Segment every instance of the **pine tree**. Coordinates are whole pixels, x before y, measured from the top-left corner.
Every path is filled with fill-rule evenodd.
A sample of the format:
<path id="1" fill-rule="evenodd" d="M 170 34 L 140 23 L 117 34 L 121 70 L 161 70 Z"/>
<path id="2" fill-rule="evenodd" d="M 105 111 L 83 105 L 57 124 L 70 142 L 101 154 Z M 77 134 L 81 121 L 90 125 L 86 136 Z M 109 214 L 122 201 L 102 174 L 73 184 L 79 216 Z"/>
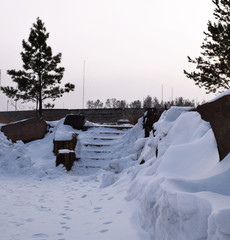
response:
<path id="1" fill-rule="evenodd" d="M 188 57 L 188 61 L 192 63 L 196 64 L 196 69 L 200 70 L 189 73 L 185 70 L 184 71 L 187 77 L 194 80 L 196 85 L 200 87 L 204 87 L 207 93 L 213 92 L 214 93 L 218 93 L 230 88 L 230 0 L 211 0 L 216 6 L 214 10 L 214 14 L 216 22 L 212 23 L 210 20 L 208 23 L 208 32 L 204 32 L 205 36 L 204 42 L 202 43 L 201 47 L 203 50 L 200 57 L 194 59 L 194 60 Z"/>
<path id="2" fill-rule="evenodd" d="M 54 100 L 62 96 L 66 92 L 73 91 L 75 86 L 69 83 L 65 84 L 64 88 L 60 87 L 61 80 L 63 77 L 65 68 L 56 66 L 61 62 L 61 53 L 56 54 L 58 55 L 53 56 L 51 47 L 47 45 L 46 41 L 49 37 L 49 33 L 47 33 L 43 22 L 38 18 L 37 19 L 36 23 L 34 23 L 32 28 L 27 42 L 23 39 L 22 44 L 24 50 L 21 54 L 23 65 L 24 70 L 8 70 L 7 72 L 11 77 L 13 81 L 17 84 L 17 88 L 9 87 L 9 86 L 1 88 L 7 96 L 16 100 L 31 101 L 36 102 L 36 110 L 39 109 L 38 113 L 41 118 L 42 115 L 43 101 L 50 98 Z"/>

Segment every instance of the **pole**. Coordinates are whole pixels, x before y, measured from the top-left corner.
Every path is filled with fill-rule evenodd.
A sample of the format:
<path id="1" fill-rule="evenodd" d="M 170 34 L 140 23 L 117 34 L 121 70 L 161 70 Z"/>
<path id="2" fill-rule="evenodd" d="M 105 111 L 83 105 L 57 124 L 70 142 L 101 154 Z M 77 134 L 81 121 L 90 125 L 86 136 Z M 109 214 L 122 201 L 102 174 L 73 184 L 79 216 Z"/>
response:
<path id="1" fill-rule="evenodd" d="M 162 85 L 162 108 L 163 106 L 163 83 Z"/>
<path id="2" fill-rule="evenodd" d="M 83 110 L 84 108 L 85 94 L 85 61 L 84 59 L 83 66 Z"/>

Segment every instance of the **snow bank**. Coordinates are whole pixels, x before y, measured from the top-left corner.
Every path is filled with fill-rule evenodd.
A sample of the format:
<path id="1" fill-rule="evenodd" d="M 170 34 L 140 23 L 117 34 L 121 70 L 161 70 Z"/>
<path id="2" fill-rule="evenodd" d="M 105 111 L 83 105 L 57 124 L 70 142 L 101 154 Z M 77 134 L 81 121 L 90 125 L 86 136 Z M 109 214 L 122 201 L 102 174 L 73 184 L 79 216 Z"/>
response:
<path id="1" fill-rule="evenodd" d="M 112 171 L 115 173 L 119 173 L 128 168 L 129 167 L 136 165 L 136 161 L 140 155 L 142 146 L 137 146 L 139 140 L 139 145 L 142 144 L 143 146 L 145 141 L 144 136 L 144 134 L 142 124 L 143 120 L 139 119 L 138 123 L 123 136 L 119 143 L 114 146 L 112 150 L 110 155 L 111 160 L 109 164 L 105 169 L 105 170 Z M 138 147 L 141 149 L 138 152 Z"/>
<path id="2" fill-rule="evenodd" d="M 130 185 L 127 196 L 127 200 L 139 199 L 140 207 L 138 214 L 141 225 L 146 231 L 150 233 L 153 239 L 230 239 L 230 228 L 229 224 L 230 214 L 230 190 L 229 186 L 230 178 L 230 154 L 220 163 L 215 138 L 209 123 L 202 120 L 198 112 L 188 111 L 190 109 L 173 107 L 169 110 L 164 112 L 158 122 L 154 124 L 155 132 L 151 134 L 149 138 L 143 138 L 143 130 L 141 127 L 141 119 L 138 123 L 123 139 L 123 141 L 112 155 L 117 157 L 111 161 L 108 168 L 111 172 L 120 173 L 119 178 L 114 185 L 121 186 Z M 138 163 L 144 160 L 144 164 L 140 165 Z M 125 166 L 133 166 L 126 170 Z M 137 164 L 129 164 L 132 162 Z"/>
<path id="3" fill-rule="evenodd" d="M 55 165 L 55 156 L 53 152 L 53 144 L 54 132 L 60 127 L 62 127 L 63 120 L 53 122 L 49 122 L 50 128 L 50 133 L 48 134 L 42 139 L 30 142 L 25 144 L 21 141 L 17 141 L 16 143 L 12 143 L 12 141 L 8 140 L 4 134 L 0 130 L 0 174 L 5 176 L 10 175 L 15 177 L 20 176 L 28 176 L 39 179 L 45 177 L 50 178 L 54 178 L 58 177 L 62 175 L 66 172 L 61 166 L 56 168 Z"/>
<path id="4" fill-rule="evenodd" d="M 17 141 L 17 143 L 11 143 L 13 142 L 7 140 L 6 136 L 0 131 L 0 173 L 2 174 L 6 172 L 11 174 L 15 174 L 19 173 L 20 174 L 24 174 L 32 167 L 32 163 L 30 157 L 26 154 L 26 150 L 22 141 Z"/>

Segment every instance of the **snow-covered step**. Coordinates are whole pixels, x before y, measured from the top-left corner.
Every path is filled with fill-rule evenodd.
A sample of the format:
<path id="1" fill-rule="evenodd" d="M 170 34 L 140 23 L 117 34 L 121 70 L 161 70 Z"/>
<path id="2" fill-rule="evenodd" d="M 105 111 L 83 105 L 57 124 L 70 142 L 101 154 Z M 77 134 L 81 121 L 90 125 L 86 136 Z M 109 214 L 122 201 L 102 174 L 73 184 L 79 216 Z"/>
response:
<path id="1" fill-rule="evenodd" d="M 107 154 L 111 152 L 111 150 L 109 149 L 97 148 L 95 149 L 86 149 L 81 151 L 81 153 L 87 152 L 93 154 L 94 154 L 97 153 L 95 154 L 102 153 L 107 153 Z"/>
<path id="2" fill-rule="evenodd" d="M 130 129 L 134 126 L 130 125 L 95 125 L 93 126 L 86 126 L 87 129 L 96 128 L 103 128 L 101 127 L 111 129 L 121 130 L 125 130 Z"/>
<path id="3" fill-rule="evenodd" d="M 94 144 L 90 144 L 92 145 L 81 145 L 81 147 L 79 151 L 83 152 L 86 151 L 94 151 L 95 153 L 104 152 L 109 152 L 111 149 L 111 145 L 105 145 L 107 146 L 102 145 L 98 144 L 100 145 Z"/>
<path id="4" fill-rule="evenodd" d="M 105 125 L 100 125 L 96 126 L 92 126 L 86 131 L 79 134 L 78 138 L 77 155 L 80 160 L 76 163 L 78 167 L 93 168 L 102 168 L 106 166 L 111 159 L 111 152 L 112 146 L 117 143 L 128 130 L 131 127 L 127 127 L 116 125 L 117 126 Z"/>
<path id="5" fill-rule="evenodd" d="M 107 162 L 106 160 L 102 160 L 98 159 L 99 160 L 93 160 L 89 158 L 85 158 L 83 159 L 79 159 L 81 160 L 77 161 L 77 167 L 92 168 L 102 168 L 106 166 Z"/>
<path id="6" fill-rule="evenodd" d="M 93 136 L 90 138 L 88 137 L 84 139 L 83 138 L 81 142 L 84 144 L 89 142 L 92 143 L 90 142 L 95 143 L 93 142 L 102 143 L 108 143 L 106 142 L 111 143 L 113 140 L 113 142 L 120 139 L 120 137 L 115 138 L 111 137 L 105 137 Z"/>
<path id="7" fill-rule="evenodd" d="M 125 131 L 104 131 L 99 133 L 101 134 L 99 135 L 123 135 L 127 132 Z"/>
<path id="8" fill-rule="evenodd" d="M 84 158 L 97 159 L 103 159 L 108 158 L 110 152 L 100 151 L 81 151 L 80 156 L 79 155 L 80 159 Z"/>
<path id="9" fill-rule="evenodd" d="M 87 147 L 109 147 L 113 145 L 110 143 L 95 142 L 94 142 L 86 142 L 82 144 Z"/>
<path id="10" fill-rule="evenodd" d="M 116 137 L 112 136 L 108 137 L 98 136 L 92 138 L 93 140 L 97 140 L 108 141 L 120 139 L 120 137 Z"/>

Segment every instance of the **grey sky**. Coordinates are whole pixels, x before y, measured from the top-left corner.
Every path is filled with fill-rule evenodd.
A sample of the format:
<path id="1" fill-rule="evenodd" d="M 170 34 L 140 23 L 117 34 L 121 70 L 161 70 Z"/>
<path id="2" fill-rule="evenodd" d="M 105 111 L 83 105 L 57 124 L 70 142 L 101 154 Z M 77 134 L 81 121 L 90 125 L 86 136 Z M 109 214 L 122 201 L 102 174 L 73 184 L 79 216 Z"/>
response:
<path id="1" fill-rule="evenodd" d="M 76 90 L 55 101 L 55 108 L 82 108 L 82 90 L 83 60 L 86 64 L 85 101 L 99 99 L 104 102 L 108 98 L 124 99 L 130 102 L 137 99 L 141 100 L 148 95 L 155 96 L 161 100 L 161 87 L 164 86 L 164 100 L 171 100 L 173 87 L 173 97 L 183 97 L 200 101 L 211 99 L 214 95 L 206 95 L 204 90 L 197 87 L 192 80 L 187 79 L 183 73 L 183 69 L 192 70 L 196 67 L 187 63 L 187 56 L 195 57 L 199 56 L 201 44 L 204 38 L 203 31 L 207 30 L 207 21 L 213 18 L 213 5 L 211 0 L 94 0 L 38 0 L 0 0 L 1 9 L 0 22 L 1 33 L 0 44 L 1 53 L 0 62 L 0 68 L 2 72 L 2 85 L 12 85 L 12 81 L 6 73 L 8 69 L 21 69 L 22 63 L 20 53 L 22 49 L 22 39 L 27 40 L 31 27 L 38 16 L 43 20 L 50 35 L 48 43 L 52 48 L 55 55 L 60 52 L 63 54 L 61 66 L 66 68 L 63 83 L 70 82 L 75 84 Z M 7 98 L 0 92 L 0 110 L 6 110 Z M 27 104 L 26 107 L 31 107 L 35 104 Z"/>

